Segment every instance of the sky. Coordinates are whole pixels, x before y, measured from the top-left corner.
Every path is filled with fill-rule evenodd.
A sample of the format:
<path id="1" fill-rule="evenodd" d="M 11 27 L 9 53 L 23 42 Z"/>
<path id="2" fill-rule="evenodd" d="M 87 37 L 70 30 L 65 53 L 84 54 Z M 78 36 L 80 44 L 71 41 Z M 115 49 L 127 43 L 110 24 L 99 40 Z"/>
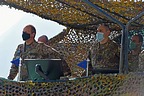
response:
<path id="1" fill-rule="evenodd" d="M 8 6 L 0 6 L 0 47 L 1 45 L 0 52 L 0 77 L 5 78 L 8 76 L 11 65 L 10 61 L 11 61 L 14 55 L 14 53 L 16 49 L 18 44 L 24 43 L 24 41 L 22 39 L 22 31 L 25 26 L 29 24 L 30 24 L 34 25 L 37 31 L 36 37 L 36 41 L 38 37 L 42 35 L 47 35 L 49 39 L 53 37 L 59 33 L 62 32 L 63 29 L 65 29 L 65 27 L 55 22 L 48 20 L 42 19 L 42 18 L 30 13 L 27 13 L 23 11 L 18 10 L 13 8 L 9 8 Z M 16 78 L 15 79 L 16 81 Z"/>

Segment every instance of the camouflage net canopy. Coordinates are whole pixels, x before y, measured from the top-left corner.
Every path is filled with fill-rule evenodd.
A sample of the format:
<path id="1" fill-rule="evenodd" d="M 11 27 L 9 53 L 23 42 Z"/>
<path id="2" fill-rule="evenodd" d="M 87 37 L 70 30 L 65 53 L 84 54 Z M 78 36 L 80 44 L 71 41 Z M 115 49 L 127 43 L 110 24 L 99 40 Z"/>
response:
<path id="1" fill-rule="evenodd" d="M 95 41 L 95 37 L 97 26 L 101 23 L 105 23 L 109 25 L 112 31 L 111 33 L 111 37 L 112 39 L 116 37 L 121 34 L 121 27 L 117 24 L 108 19 L 107 17 L 100 13 L 95 9 L 91 7 L 87 4 L 85 3 L 81 0 L 0 0 L 0 4 L 3 5 L 8 5 L 10 8 L 13 7 L 20 10 L 23 10 L 24 12 L 31 13 L 35 14 L 45 19 L 54 21 L 58 23 L 67 27 L 68 28 L 56 36 L 50 39 L 49 42 L 50 45 L 55 48 L 63 54 L 65 58 L 71 69 L 73 76 L 81 76 L 84 70 L 76 65 L 83 60 L 87 58 L 88 51 L 93 41 Z M 134 17 L 141 12 L 144 11 L 144 1 L 142 0 L 88 0 L 91 2 L 96 5 L 100 8 L 102 9 L 110 15 L 118 20 L 124 24 L 125 24 Z M 136 30 L 143 30 L 140 32 L 144 33 L 144 16 L 142 16 L 142 17 L 138 19 L 129 26 L 129 29 L 133 31 Z"/>
<path id="2" fill-rule="evenodd" d="M 111 25 L 111 29 L 114 30 L 121 30 L 120 26 L 111 21 L 106 17 L 102 14 L 101 14 L 95 9 L 91 7 L 87 4 L 81 0 L 0 0 L 0 4 L 5 5 L 9 5 L 9 7 L 14 7 L 14 8 L 22 10 L 29 13 L 33 13 L 43 18 L 50 20 L 55 21 L 62 25 L 76 29 L 85 29 L 94 30 L 96 29 L 98 24 L 101 23 L 107 23 Z M 98 6 L 110 15 L 118 20 L 124 24 L 125 24 L 139 13 L 143 11 L 144 11 L 144 1 L 142 0 L 89 0 L 89 1 Z M 131 28 L 139 28 L 143 27 L 144 21 L 144 16 L 132 24 Z"/>

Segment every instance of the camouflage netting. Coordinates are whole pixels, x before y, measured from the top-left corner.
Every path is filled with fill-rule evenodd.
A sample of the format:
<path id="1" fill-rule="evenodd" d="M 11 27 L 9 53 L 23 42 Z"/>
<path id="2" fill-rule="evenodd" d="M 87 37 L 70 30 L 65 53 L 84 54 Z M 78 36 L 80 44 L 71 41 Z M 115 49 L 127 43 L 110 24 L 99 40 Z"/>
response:
<path id="1" fill-rule="evenodd" d="M 106 75 L 102 74 L 92 76 L 92 77 L 66 81 L 67 82 L 53 82 L 41 83 L 25 82 L 20 82 L 10 81 L 6 79 L 2 78 L 0 78 L 0 96 L 143 96 L 144 92 L 144 73 L 129 73 L 131 74 L 123 75 L 110 74 Z"/>
<path id="2" fill-rule="evenodd" d="M 85 70 L 77 66 L 78 63 L 82 61 L 87 59 L 88 54 L 88 50 L 89 51 L 91 46 L 92 46 L 95 41 L 96 38 L 95 37 L 96 31 L 91 31 L 87 30 L 83 31 L 83 30 L 70 29 L 68 28 L 67 30 L 63 30 L 63 32 L 62 32 L 55 37 L 50 39 L 49 41 L 49 45 L 54 47 L 56 49 L 62 53 L 70 67 L 72 72 L 72 76 L 78 76 L 78 77 L 82 75 L 84 71 Z M 131 35 L 137 33 L 139 33 L 143 35 L 144 37 L 143 33 L 144 35 L 144 30 L 141 30 L 137 31 L 130 31 Z M 115 34 L 112 32 L 110 36 L 112 39 L 117 37 L 118 33 L 116 34 Z M 119 44 L 120 42 L 120 38 L 118 39 L 113 39 Z"/>
<path id="3" fill-rule="evenodd" d="M 117 38 L 121 33 L 121 29 L 119 25 L 111 21 L 106 17 L 95 9 L 91 7 L 87 4 L 85 3 L 81 0 L 1 0 L 0 3 L 2 5 L 8 5 L 10 8 L 13 7 L 17 9 L 23 10 L 24 12 L 31 13 L 35 14 L 43 18 L 54 21 L 67 27 L 68 28 L 53 38 L 49 40 L 49 44 L 53 47 L 55 48 L 63 54 L 71 69 L 73 76 L 81 76 L 84 70 L 80 68 L 75 64 L 77 64 L 81 61 L 86 59 L 88 52 L 89 49 L 95 38 L 96 31 L 98 24 L 103 23 L 110 25 L 111 33 L 111 38 Z M 103 9 L 104 11 L 124 24 L 125 24 L 139 13 L 143 11 L 144 9 L 144 2 L 141 0 L 134 1 L 134 0 L 104 0 L 89 0 L 89 1 Z M 129 28 L 131 30 L 139 30 L 143 29 L 144 25 L 144 16 L 143 16 L 137 20 L 133 23 L 131 25 Z"/>
<path id="4" fill-rule="evenodd" d="M 95 41 L 95 31 L 90 31 L 89 34 L 86 34 L 87 31 L 84 32 L 83 30 L 78 30 L 70 29 L 66 29 L 68 30 L 64 30 L 62 33 L 66 35 L 61 40 L 57 42 L 56 40 L 52 42 L 50 41 L 55 39 L 53 38 L 49 41 L 49 45 L 54 47 L 54 48 L 58 50 L 64 55 L 65 59 L 69 65 L 71 69 L 73 77 L 74 76 L 81 76 L 84 70 L 76 65 L 78 64 L 78 63 L 82 61 L 87 59 L 89 49 L 92 44 L 93 41 Z"/>
<path id="5" fill-rule="evenodd" d="M 9 7 L 13 7 L 17 9 L 23 10 L 24 12 L 31 13 L 35 14 L 43 18 L 50 20 L 55 21 L 62 25 L 76 29 L 80 29 L 85 30 L 83 29 L 95 30 L 98 24 L 101 23 L 106 23 L 110 25 L 112 30 L 121 30 L 120 26 L 119 26 L 107 18 L 107 17 L 100 13 L 95 9 L 91 7 L 82 0 L 0 0 L 0 4 L 4 5 L 8 5 Z M 98 6 L 110 15 L 118 20 L 124 24 L 125 24 L 139 13 L 143 11 L 144 9 L 144 4 L 143 0 L 89 0 L 89 1 Z M 133 23 L 132 24 L 131 29 L 138 29 L 143 27 L 144 21 L 144 16 L 140 19 L 139 19 Z"/>
<path id="6" fill-rule="evenodd" d="M 99 23 L 105 23 L 109 25 L 111 30 L 111 38 L 117 38 L 121 33 L 121 29 L 119 25 L 113 22 L 93 8 L 88 5 L 81 0 L 0 0 L 0 5 L 8 5 L 10 8 L 13 7 L 28 13 L 32 13 L 37 15 L 45 19 L 54 21 L 58 23 L 67 27 L 68 28 L 53 38 L 50 39 L 49 42 L 50 45 L 58 50 L 63 54 L 71 69 L 73 76 L 81 76 L 84 70 L 77 66 L 76 64 L 83 60 L 87 58 L 88 51 L 95 38 L 96 30 Z M 5 79 L 0 78 L 0 96 L 58 96 L 79 96 L 83 95 L 86 96 L 90 95 L 101 96 L 143 96 L 144 92 L 144 73 L 131 73 L 127 75 L 113 75 L 115 74 L 104 75 L 98 74 L 88 78 L 79 79 L 63 82 L 53 82 L 43 83 L 21 82 L 9 81 Z M 144 11 L 144 4 L 143 0 L 88 0 L 98 6 L 110 15 L 120 21 L 124 25 L 138 14 Z M 130 29 L 132 33 L 130 35 L 137 31 L 134 30 L 142 30 L 144 27 L 144 15 L 142 17 L 138 19 L 129 26 L 129 31 Z M 144 31 L 141 32 L 144 34 Z"/>

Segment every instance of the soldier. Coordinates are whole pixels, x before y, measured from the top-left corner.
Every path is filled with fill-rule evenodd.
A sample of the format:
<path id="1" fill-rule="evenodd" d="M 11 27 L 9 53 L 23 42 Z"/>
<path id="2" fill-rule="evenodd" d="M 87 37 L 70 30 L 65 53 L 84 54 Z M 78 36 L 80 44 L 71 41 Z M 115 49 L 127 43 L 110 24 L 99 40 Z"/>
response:
<path id="1" fill-rule="evenodd" d="M 110 73 L 117 72 L 119 67 L 119 47 L 114 41 L 110 40 L 109 36 L 110 34 L 110 30 L 108 26 L 103 24 L 100 24 L 98 28 L 97 29 L 96 39 L 98 41 L 94 43 L 90 51 L 89 58 L 90 56 L 90 64 L 89 64 L 92 69 L 94 73 Z"/>
<path id="2" fill-rule="evenodd" d="M 45 35 L 43 35 L 38 38 L 38 42 L 42 42 L 46 44 L 48 44 L 48 37 Z"/>
<path id="3" fill-rule="evenodd" d="M 35 40 L 36 31 L 35 27 L 31 25 L 27 25 L 23 30 L 22 37 L 25 42 L 26 43 L 22 44 L 18 45 L 18 46 L 15 52 L 13 60 L 17 59 L 18 58 L 22 58 L 21 65 L 20 76 L 20 80 L 23 81 L 27 80 L 28 78 L 28 76 L 25 64 L 24 63 L 24 59 L 48 59 L 46 58 L 51 59 L 56 58 L 63 59 L 63 57 L 61 57 L 61 56 L 58 51 L 57 51 L 53 48 L 43 43 L 37 43 Z M 8 78 L 8 79 L 13 80 L 16 76 L 18 72 L 19 68 L 19 67 L 14 64 L 12 64 Z M 70 70 L 67 64 L 66 63 L 62 63 L 64 64 L 62 65 L 64 74 L 66 76 L 71 74 Z"/>
<path id="4" fill-rule="evenodd" d="M 141 53 L 141 47 L 143 42 L 143 38 L 142 35 L 138 34 L 135 35 L 134 34 L 131 38 L 131 40 L 129 46 L 130 51 L 128 55 L 129 57 L 128 56 L 129 60 L 129 69 L 128 67 L 129 71 L 130 72 L 134 72 L 139 71 L 139 67 L 141 64 L 139 66 L 139 57 L 141 61 L 143 56 L 141 56 L 143 55 L 139 53 Z M 139 56 L 140 55 L 140 58 Z"/>

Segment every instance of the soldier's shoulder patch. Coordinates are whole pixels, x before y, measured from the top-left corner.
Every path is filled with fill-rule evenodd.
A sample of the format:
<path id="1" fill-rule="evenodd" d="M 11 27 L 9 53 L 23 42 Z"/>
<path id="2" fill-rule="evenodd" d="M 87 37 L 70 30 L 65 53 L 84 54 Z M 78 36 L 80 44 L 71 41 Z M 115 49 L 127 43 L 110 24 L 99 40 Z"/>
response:
<path id="1" fill-rule="evenodd" d="M 19 44 L 18 47 L 18 48 L 22 49 L 24 45 L 23 44 Z"/>

